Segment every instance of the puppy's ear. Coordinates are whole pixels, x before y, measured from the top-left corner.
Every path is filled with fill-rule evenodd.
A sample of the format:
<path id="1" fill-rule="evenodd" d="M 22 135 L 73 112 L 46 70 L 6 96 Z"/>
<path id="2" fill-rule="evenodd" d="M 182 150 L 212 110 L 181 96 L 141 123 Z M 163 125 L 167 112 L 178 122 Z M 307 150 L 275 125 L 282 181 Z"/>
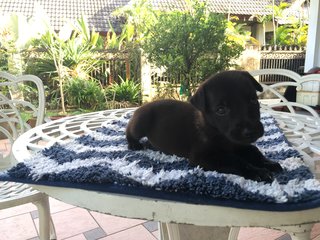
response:
<path id="1" fill-rule="evenodd" d="M 205 111 L 206 107 L 206 103 L 205 88 L 203 84 L 202 84 L 195 93 L 189 100 L 192 105 L 201 111 Z"/>
<path id="2" fill-rule="evenodd" d="M 254 86 L 257 91 L 262 92 L 263 90 L 263 88 L 258 81 L 251 76 L 252 81 Z"/>
<path id="3" fill-rule="evenodd" d="M 243 74 L 244 75 L 252 81 L 253 85 L 257 91 L 262 92 L 263 90 L 263 88 L 260 84 L 249 72 L 245 71 L 242 72 Z"/>

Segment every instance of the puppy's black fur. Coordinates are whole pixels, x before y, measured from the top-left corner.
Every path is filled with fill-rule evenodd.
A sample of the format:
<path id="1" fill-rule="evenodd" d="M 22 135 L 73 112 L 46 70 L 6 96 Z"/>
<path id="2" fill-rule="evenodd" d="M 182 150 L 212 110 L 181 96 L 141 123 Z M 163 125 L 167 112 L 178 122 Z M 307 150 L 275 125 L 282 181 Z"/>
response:
<path id="1" fill-rule="evenodd" d="M 247 71 L 225 71 L 212 76 L 204 82 L 190 99 L 190 103 L 173 100 L 161 100 L 146 104 L 137 109 L 127 125 L 126 134 L 129 148 L 135 150 L 143 149 L 144 147 L 140 142 L 141 137 L 147 137 L 150 147 L 166 153 L 188 158 L 191 165 L 201 167 L 205 170 L 215 170 L 220 172 L 237 174 L 249 179 L 269 182 L 273 180 L 273 172 L 279 172 L 283 169 L 279 164 L 265 158 L 256 147 L 251 144 L 263 135 L 263 127 L 260 121 L 260 112 L 256 92 L 263 90 L 261 86 Z"/>

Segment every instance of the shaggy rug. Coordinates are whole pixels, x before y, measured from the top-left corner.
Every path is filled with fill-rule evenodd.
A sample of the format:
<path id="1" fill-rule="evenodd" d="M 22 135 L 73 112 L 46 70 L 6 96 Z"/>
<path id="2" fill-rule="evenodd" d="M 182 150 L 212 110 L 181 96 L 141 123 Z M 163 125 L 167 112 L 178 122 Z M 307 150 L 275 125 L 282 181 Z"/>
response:
<path id="1" fill-rule="evenodd" d="M 0 180 L 7 181 L 76 188 L 113 193 L 170 200 L 190 203 L 229 206 L 240 208 L 256 209 L 278 211 L 285 211 L 307 209 L 320 206 L 320 185 L 303 161 L 300 153 L 291 146 L 278 126 L 276 121 L 271 115 L 263 113 L 260 117 L 266 133 L 255 144 L 267 158 L 280 163 L 284 171 L 276 175 L 274 181 L 270 183 L 252 181 L 236 175 L 219 173 L 215 171 L 205 171 L 199 167 L 191 167 L 186 159 L 164 154 L 160 152 L 150 150 L 134 151 L 128 150 L 125 135 L 125 128 L 132 113 L 125 113 L 120 117 L 104 123 L 100 129 L 64 144 L 57 144 L 38 152 L 30 158 L 6 171 L 0 173 Z"/>

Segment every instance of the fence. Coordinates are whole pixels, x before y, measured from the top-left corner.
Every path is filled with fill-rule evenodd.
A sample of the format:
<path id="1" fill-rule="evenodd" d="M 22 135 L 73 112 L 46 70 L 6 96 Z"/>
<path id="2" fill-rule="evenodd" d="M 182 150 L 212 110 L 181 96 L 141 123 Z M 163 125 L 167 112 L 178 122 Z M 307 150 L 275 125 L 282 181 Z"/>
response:
<path id="1" fill-rule="evenodd" d="M 110 85 L 114 82 L 120 82 L 120 77 L 124 79 L 131 79 L 136 81 L 140 79 L 140 57 L 139 53 L 135 55 L 124 51 L 113 50 L 99 50 L 95 51 L 93 57 L 99 62 L 93 71 L 89 75 L 94 78 L 100 81 L 100 83 L 104 86 Z M 46 81 L 52 77 L 51 74 L 47 74 L 52 71 L 51 65 L 54 65 L 49 61 L 45 62 L 41 60 L 46 58 L 44 55 L 46 49 L 36 49 L 38 50 L 24 51 L 22 57 L 24 67 L 33 65 L 38 62 L 43 62 L 48 64 L 40 65 L 38 72 L 34 73 L 33 69 L 27 70 L 27 74 L 31 72 L 33 74 L 40 75 L 43 80 Z M 5 49 L 0 48 L 0 70 L 4 71 L 8 71 L 8 57 Z"/>
<path id="2" fill-rule="evenodd" d="M 179 74 L 175 75 L 169 73 L 171 72 L 167 72 L 163 69 L 160 69 L 156 67 L 152 66 L 151 67 L 151 80 L 152 84 L 157 85 L 164 82 L 169 83 L 173 85 L 176 85 L 181 83 L 185 81 L 185 77 L 183 74 Z M 192 79 L 192 83 L 197 84 L 204 80 L 196 76 L 193 76 Z"/>
<path id="3" fill-rule="evenodd" d="M 139 79 L 139 72 L 140 66 L 139 61 L 134 61 L 127 52 L 110 52 L 104 51 L 99 53 L 99 59 L 101 63 L 99 67 L 89 75 L 99 80 L 101 84 L 105 86 L 113 83 L 114 82 L 119 82 L 121 76 L 124 79 L 135 79 L 135 80 Z"/>
<path id="4" fill-rule="evenodd" d="M 275 68 L 280 69 L 286 69 L 291 70 L 300 74 L 303 74 L 303 68 L 305 60 L 305 47 L 289 46 L 263 46 L 260 50 L 256 49 L 257 59 L 260 59 L 260 69 Z M 182 75 L 173 77 L 168 73 L 160 69 L 152 68 L 151 74 L 151 78 L 152 84 L 158 85 L 161 82 L 165 82 L 173 84 L 178 84 L 184 80 Z M 278 82 L 287 81 L 290 79 L 284 76 L 274 75 L 269 75 L 265 76 L 260 76 L 259 81 L 266 84 L 272 84 Z M 194 79 L 195 84 L 200 81 L 199 79 Z"/>
<path id="5" fill-rule="evenodd" d="M 301 47 L 293 46 L 286 46 L 282 47 L 278 46 L 263 46 L 260 51 L 260 69 L 274 68 L 279 69 L 286 69 L 291 70 L 300 74 L 303 74 L 303 68 L 305 60 L 305 48 Z M 266 84 L 272 84 L 278 82 L 287 81 L 291 80 L 288 77 L 276 75 L 269 75 L 265 76 L 260 76 L 259 81 Z"/>

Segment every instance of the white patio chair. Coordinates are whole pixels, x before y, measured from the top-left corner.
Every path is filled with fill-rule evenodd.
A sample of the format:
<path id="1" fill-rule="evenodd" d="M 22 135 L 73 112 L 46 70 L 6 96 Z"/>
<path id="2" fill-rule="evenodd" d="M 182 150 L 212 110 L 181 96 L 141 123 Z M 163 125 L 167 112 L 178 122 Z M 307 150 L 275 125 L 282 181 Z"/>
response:
<path id="1" fill-rule="evenodd" d="M 35 125 L 43 124 L 45 105 L 45 97 L 43 84 L 40 78 L 32 75 L 25 75 L 17 77 L 5 72 L 0 72 L 0 138 L 11 147 L 17 137 L 32 127 L 26 122 L 26 114 L 32 117 L 36 120 Z M 50 213 L 50 209 L 48 196 L 31 188 L 27 184 L 23 184 L 10 182 L 0 182 L 0 210 L 28 203 L 32 203 L 36 205 L 39 215 L 39 235 L 41 240 L 56 239 L 56 236 Z M 0 169 L 2 170 L 8 168 L 16 163 L 9 146 L 9 150 L 0 149 Z M 18 96 L 22 88 L 30 87 L 32 85 L 36 86 L 37 91 L 33 92 L 31 97 L 30 97 L 32 102 L 24 99 L 24 96 Z M 38 97 L 34 96 L 35 93 Z"/>

